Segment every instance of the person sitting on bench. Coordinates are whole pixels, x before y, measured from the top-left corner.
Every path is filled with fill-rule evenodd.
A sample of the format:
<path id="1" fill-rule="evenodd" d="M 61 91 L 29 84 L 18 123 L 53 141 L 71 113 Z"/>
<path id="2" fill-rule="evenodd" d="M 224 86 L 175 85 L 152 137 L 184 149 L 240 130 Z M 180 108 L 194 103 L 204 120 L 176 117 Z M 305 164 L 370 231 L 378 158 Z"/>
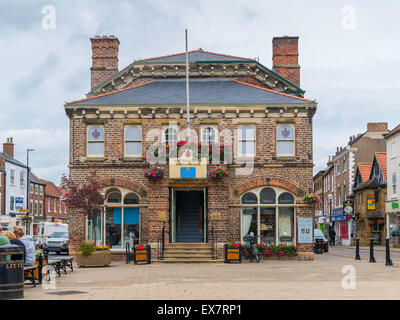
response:
<path id="1" fill-rule="evenodd" d="M 26 259 L 25 260 L 25 266 L 30 266 L 35 264 L 36 258 L 35 245 L 32 237 L 25 234 L 22 228 L 18 227 L 14 227 L 14 233 L 19 240 L 24 244 L 25 248 Z"/>

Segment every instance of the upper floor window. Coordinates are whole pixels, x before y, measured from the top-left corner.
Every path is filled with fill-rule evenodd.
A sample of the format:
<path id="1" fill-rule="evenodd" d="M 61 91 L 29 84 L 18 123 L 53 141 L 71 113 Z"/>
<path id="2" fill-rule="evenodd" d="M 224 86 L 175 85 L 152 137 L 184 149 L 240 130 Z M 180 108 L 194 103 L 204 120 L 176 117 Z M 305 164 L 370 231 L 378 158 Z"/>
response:
<path id="1" fill-rule="evenodd" d="M 336 171 L 338 177 L 341 173 L 340 163 L 338 162 L 336 165 Z"/>
<path id="2" fill-rule="evenodd" d="M 40 195 L 43 195 L 44 187 L 42 186 L 40 186 Z"/>
<path id="3" fill-rule="evenodd" d="M 177 144 L 178 138 L 178 132 L 177 128 L 173 127 L 167 127 L 164 131 L 164 141 L 166 144 L 170 144 L 173 145 Z"/>
<path id="4" fill-rule="evenodd" d="M 14 209 L 14 196 L 10 196 L 10 211 L 13 211 Z"/>
<path id="5" fill-rule="evenodd" d="M 348 159 L 344 158 L 343 163 L 343 173 L 346 172 L 347 168 L 347 160 Z"/>
<path id="6" fill-rule="evenodd" d="M 30 184 L 30 193 L 33 194 L 34 190 L 34 186 L 31 182 Z"/>
<path id="7" fill-rule="evenodd" d="M 295 138 L 294 129 L 292 126 L 288 125 L 280 125 L 277 129 L 277 155 L 280 156 L 294 156 L 295 154 Z"/>
<path id="8" fill-rule="evenodd" d="M 216 136 L 216 129 L 212 127 L 206 127 L 202 129 L 201 136 L 201 142 L 204 144 L 211 146 L 217 141 Z"/>
<path id="9" fill-rule="evenodd" d="M 24 185 L 24 171 L 20 171 L 20 186 L 23 187 Z"/>
<path id="10" fill-rule="evenodd" d="M 245 125 L 239 128 L 238 150 L 238 155 L 241 156 L 254 156 L 255 154 L 255 130 L 253 126 L 249 125 Z"/>
<path id="11" fill-rule="evenodd" d="M 51 211 L 51 207 L 50 209 L 51 205 L 51 200 L 52 199 L 48 198 L 48 211 L 50 214 Z"/>
<path id="12" fill-rule="evenodd" d="M 125 133 L 125 156 L 141 156 L 142 152 L 142 137 L 141 128 L 137 126 L 130 126 L 126 128 Z"/>
<path id="13" fill-rule="evenodd" d="M 57 200 L 58 199 L 54 198 L 54 211 L 56 214 L 57 210 Z"/>
<path id="14" fill-rule="evenodd" d="M 98 156 L 103 157 L 104 155 L 104 132 L 102 128 L 98 126 L 93 126 L 95 127 L 91 127 L 88 129 L 87 142 L 87 155 L 90 156 Z"/>
<path id="15" fill-rule="evenodd" d="M 397 178 L 396 174 L 393 174 L 392 177 L 393 194 L 394 195 L 398 194 L 397 193 Z"/>
<path id="16" fill-rule="evenodd" d="M 14 169 L 10 169 L 10 184 L 13 185 L 15 184 L 15 171 Z"/>

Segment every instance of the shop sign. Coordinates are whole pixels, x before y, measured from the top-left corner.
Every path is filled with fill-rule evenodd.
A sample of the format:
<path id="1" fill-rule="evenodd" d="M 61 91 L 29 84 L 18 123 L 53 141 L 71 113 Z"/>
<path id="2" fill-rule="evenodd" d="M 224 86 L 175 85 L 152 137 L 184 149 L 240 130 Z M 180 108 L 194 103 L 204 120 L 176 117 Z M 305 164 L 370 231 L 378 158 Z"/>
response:
<path id="1" fill-rule="evenodd" d="M 398 209 L 399 207 L 399 203 L 395 201 L 393 201 L 392 204 L 392 209 Z"/>
<path id="2" fill-rule="evenodd" d="M 331 220 L 332 222 L 341 221 L 346 221 L 347 219 L 347 217 L 345 216 L 336 216 L 331 218 L 333 219 Z"/>
<path id="3" fill-rule="evenodd" d="M 340 208 L 333 209 L 332 216 L 342 216 L 343 214 L 343 209 L 342 207 Z"/>
<path id="4" fill-rule="evenodd" d="M 369 199 L 367 200 L 368 210 L 375 210 L 376 208 L 376 200 L 374 199 Z"/>
<path id="5" fill-rule="evenodd" d="M 322 211 L 318 210 L 316 210 L 315 213 L 315 217 L 319 217 L 322 216 Z"/>
<path id="6" fill-rule="evenodd" d="M 298 218 L 298 243 L 313 243 L 313 233 L 312 235 L 313 227 L 313 219 L 311 218 Z"/>
<path id="7" fill-rule="evenodd" d="M 354 205 L 353 201 L 348 200 L 343 203 L 343 210 L 345 215 L 352 215 L 354 211 Z"/>
<path id="8" fill-rule="evenodd" d="M 325 223 L 325 217 L 319 217 L 318 219 L 318 223 L 322 224 Z"/>

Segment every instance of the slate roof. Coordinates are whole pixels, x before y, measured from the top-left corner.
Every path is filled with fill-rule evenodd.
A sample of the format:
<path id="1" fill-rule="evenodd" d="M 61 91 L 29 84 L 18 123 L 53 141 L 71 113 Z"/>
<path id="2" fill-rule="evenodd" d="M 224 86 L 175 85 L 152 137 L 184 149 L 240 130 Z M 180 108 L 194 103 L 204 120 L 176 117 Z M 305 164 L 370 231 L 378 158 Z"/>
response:
<path id="1" fill-rule="evenodd" d="M 220 79 L 211 78 L 207 79 L 190 79 L 189 90 L 190 88 L 190 104 L 235 104 L 239 105 L 258 104 L 294 104 L 298 103 L 303 104 L 314 101 L 275 91 L 247 83 L 234 79 Z M 186 105 L 186 79 L 174 79 L 172 80 L 157 80 L 151 81 L 131 87 L 67 103 L 67 104 L 80 105 Z"/>
<path id="2" fill-rule="evenodd" d="M 400 133 L 400 124 L 398 125 L 387 134 L 386 133 L 385 138 L 392 137 L 390 136 L 397 134 L 395 133 Z"/>
<path id="3" fill-rule="evenodd" d="M 359 170 L 361 174 L 362 180 L 364 182 L 368 181 L 370 174 L 372 166 L 372 163 L 367 163 L 359 162 L 358 165 Z"/>
<path id="4" fill-rule="evenodd" d="M 42 181 L 34 174 L 33 173 L 31 170 L 29 173 L 29 178 L 30 182 L 37 184 L 44 185 L 46 184 Z"/>
<path id="5" fill-rule="evenodd" d="M 2 152 L 0 152 L 0 157 L 4 159 L 6 162 L 10 162 L 11 163 L 22 167 L 27 168 L 27 166 L 21 162 L 10 156 Z"/>
<path id="6" fill-rule="evenodd" d="M 202 62 L 232 62 L 234 61 L 243 62 L 256 61 L 252 59 L 240 57 L 223 54 L 206 51 L 201 49 L 190 51 L 188 53 L 188 59 L 189 63 Z M 179 53 L 163 56 L 157 57 L 138 60 L 135 61 L 134 64 L 150 63 L 182 63 L 186 62 L 186 54 L 184 51 L 183 53 Z"/>

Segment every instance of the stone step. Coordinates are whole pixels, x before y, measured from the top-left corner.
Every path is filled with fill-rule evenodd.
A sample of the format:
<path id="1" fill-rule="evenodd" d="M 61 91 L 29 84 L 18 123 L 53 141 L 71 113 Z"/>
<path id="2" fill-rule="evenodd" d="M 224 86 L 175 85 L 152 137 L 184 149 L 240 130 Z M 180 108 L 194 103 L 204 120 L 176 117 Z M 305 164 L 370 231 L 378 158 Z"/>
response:
<path id="1" fill-rule="evenodd" d="M 183 259 L 167 258 L 169 259 L 158 260 L 154 260 L 158 263 L 224 263 L 224 260 L 220 259 L 221 260 L 203 259 Z M 152 261 L 153 263 L 153 260 Z"/>
<path id="2" fill-rule="evenodd" d="M 166 259 L 171 258 L 178 259 L 176 258 L 189 259 L 199 259 L 197 258 L 203 259 L 201 258 L 207 259 L 211 259 L 212 257 L 212 253 L 210 254 L 199 254 L 201 253 L 195 254 L 191 254 L 189 255 L 185 253 L 164 253 L 164 258 Z"/>
<path id="3" fill-rule="evenodd" d="M 166 246 L 166 248 L 182 247 L 193 248 L 203 247 L 207 248 L 210 247 L 211 249 L 211 245 L 207 243 L 201 242 L 183 242 L 181 243 L 168 243 Z"/>
<path id="4" fill-rule="evenodd" d="M 164 252 L 181 253 L 207 253 L 212 252 L 212 248 L 205 247 L 191 248 L 187 248 L 177 247 L 171 248 L 169 247 L 164 249 Z"/>

